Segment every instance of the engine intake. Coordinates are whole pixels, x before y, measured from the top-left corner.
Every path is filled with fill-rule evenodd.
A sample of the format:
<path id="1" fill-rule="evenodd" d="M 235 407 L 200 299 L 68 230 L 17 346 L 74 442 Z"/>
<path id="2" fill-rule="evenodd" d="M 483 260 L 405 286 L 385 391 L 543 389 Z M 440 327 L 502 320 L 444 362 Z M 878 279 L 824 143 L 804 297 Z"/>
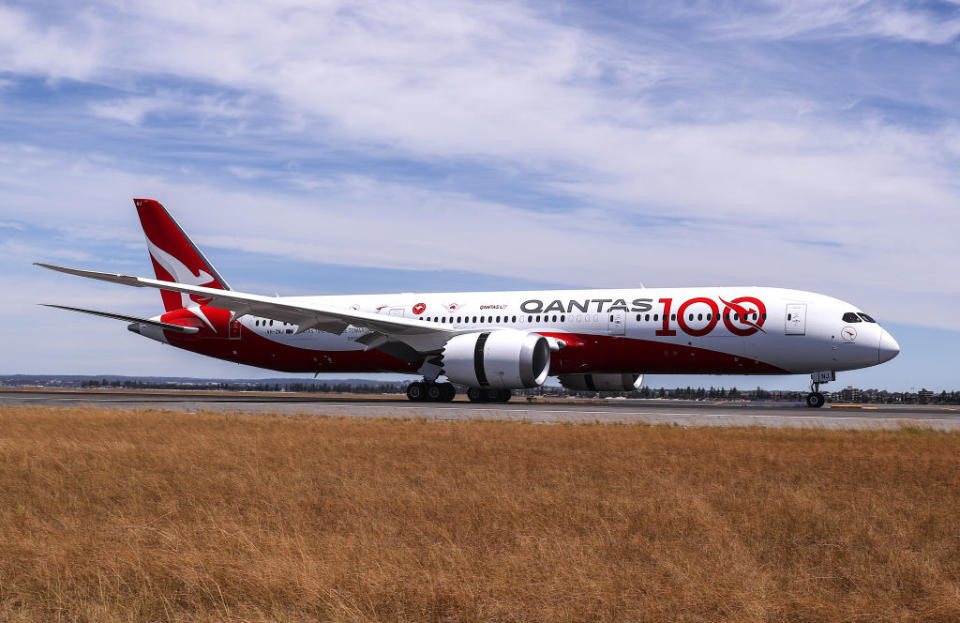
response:
<path id="1" fill-rule="evenodd" d="M 642 386 L 643 375 L 639 373 L 621 374 L 565 374 L 559 375 L 559 381 L 564 388 L 575 391 L 606 391 L 625 392 L 637 390 Z"/>
<path id="2" fill-rule="evenodd" d="M 495 331 L 464 334 L 453 337 L 445 345 L 442 355 L 443 370 L 450 381 L 474 387 L 485 387 L 509 389 L 516 389 L 536 387 L 543 384 L 548 375 L 551 361 L 549 342 L 544 336 L 536 333 L 528 333 L 511 329 L 500 329 Z"/>

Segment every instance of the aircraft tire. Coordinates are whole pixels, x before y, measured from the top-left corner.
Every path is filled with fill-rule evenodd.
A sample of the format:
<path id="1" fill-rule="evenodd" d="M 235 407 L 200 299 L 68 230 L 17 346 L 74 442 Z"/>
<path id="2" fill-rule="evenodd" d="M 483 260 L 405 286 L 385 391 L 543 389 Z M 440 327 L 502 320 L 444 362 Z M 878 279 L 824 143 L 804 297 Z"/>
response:
<path id="1" fill-rule="evenodd" d="M 470 387 L 467 391 L 467 396 L 470 402 L 486 402 L 485 398 L 486 398 L 484 390 L 480 388 L 474 387 Z"/>
<path id="2" fill-rule="evenodd" d="M 430 383 L 426 385 L 425 394 L 425 399 L 430 402 L 437 402 L 444 401 L 446 393 L 442 385 L 435 383 Z"/>
<path id="3" fill-rule="evenodd" d="M 504 403 L 509 401 L 512 396 L 511 390 L 507 389 L 501 389 L 490 388 L 482 390 L 483 398 L 484 398 L 483 402 L 495 402 Z"/>
<path id="4" fill-rule="evenodd" d="M 409 384 L 406 391 L 407 396 L 409 400 L 417 402 L 426 400 L 426 396 L 424 384 L 421 382 L 414 382 Z"/>
<path id="5" fill-rule="evenodd" d="M 808 407 L 813 408 L 819 408 L 823 406 L 825 402 L 825 398 L 823 394 L 819 392 L 814 392 L 807 395 L 806 399 L 806 403 Z"/>
<path id="6" fill-rule="evenodd" d="M 445 402 L 451 402 L 455 399 L 456 395 L 456 390 L 453 384 L 448 382 L 446 382 L 439 385 L 443 392 L 441 400 Z"/>

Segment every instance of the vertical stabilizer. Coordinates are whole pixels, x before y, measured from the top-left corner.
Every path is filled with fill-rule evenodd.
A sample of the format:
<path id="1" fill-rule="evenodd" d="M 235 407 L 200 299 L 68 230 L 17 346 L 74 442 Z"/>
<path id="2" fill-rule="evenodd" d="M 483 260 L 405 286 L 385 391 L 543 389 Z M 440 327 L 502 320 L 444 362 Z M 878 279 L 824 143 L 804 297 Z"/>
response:
<path id="1" fill-rule="evenodd" d="M 227 283 L 159 202 L 149 199 L 134 199 L 147 242 L 148 249 L 154 268 L 157 279 L 192 285 L 196 285 L 225 290 L 231 290 Z M 160 291 L 166 311 L 170 311 L 208 303 L 210 299 L 197 295 L 190 295 L 166 291 Z"/>

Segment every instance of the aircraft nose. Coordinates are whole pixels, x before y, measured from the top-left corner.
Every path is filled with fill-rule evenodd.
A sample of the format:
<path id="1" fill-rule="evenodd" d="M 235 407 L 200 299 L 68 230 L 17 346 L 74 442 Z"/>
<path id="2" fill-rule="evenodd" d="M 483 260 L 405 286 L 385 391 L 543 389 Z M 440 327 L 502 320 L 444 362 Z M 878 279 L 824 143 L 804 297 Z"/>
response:
<path id="1" fill-rule="evenodd" d="M 897 342 L 886 330 L 882 329 L 878 351 L 878 355 L 879 363 L 883 363 L 892 359 L 898 355 L 900 351 L 900 348 Z"/>

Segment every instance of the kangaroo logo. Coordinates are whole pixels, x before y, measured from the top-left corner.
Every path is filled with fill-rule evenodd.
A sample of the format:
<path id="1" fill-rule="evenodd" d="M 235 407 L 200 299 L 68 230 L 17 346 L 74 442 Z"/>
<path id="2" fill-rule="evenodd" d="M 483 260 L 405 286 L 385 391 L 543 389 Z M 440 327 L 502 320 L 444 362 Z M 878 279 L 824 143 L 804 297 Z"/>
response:
<path id="1" fill-rule="evenodd" d="M 147 238 L 148 249 L 151 256 L 173 278 L 174 282 L 189 285 L 208 287 L 219 287 L 218 282 L 209 273 L 199 268 L 196 274 L 178 259 L 162 249 Z M 216 334 L 216 330 L 203 312 L 200 306 L 209 304 L 212 299 L 201 295 L 190 295 L 186 293 L 181 293 L 181 307 L 188 310 L 199 318 Z"/>

